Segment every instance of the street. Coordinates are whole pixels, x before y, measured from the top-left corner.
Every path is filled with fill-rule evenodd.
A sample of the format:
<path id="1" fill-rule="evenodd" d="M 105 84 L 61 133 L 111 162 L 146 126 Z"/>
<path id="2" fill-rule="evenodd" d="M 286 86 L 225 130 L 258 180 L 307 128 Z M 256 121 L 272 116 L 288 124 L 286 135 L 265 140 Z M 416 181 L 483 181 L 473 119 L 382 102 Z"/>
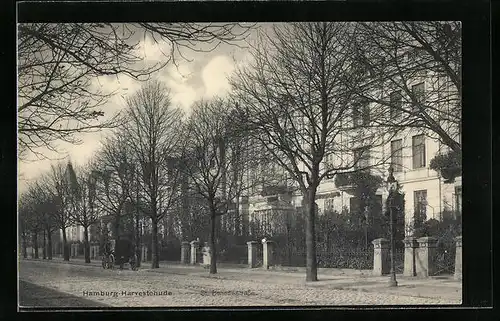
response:
<path id="1" fill-rule="evenodd" d="M 304 282 L 304 274 L 245 269 L 219 268 L 219 274 L 211 276 L 203 267 L 167 265 L 151 271 L 148 264 L 138 271 L 124 270 L 105 270 L 99 267 L 97 261 L 90 265 L 67 263 L 60 261 L 21 260 L 19 272 L 21 282 L 20 291 L 20 307 L 43 306 L 47 307 L 80 306 L 148 307 L 239 306 L 283 306 L 320 305 L 410 305 L 461 304 L 461 287 L 457 282 L 433 280 L 433 283 L 421 280 L 408 281 L 402 280 L 398 289 L 388 289 L 385 283 L 385 278 L 376 277 L 362 278 L 358 276 L 320 275 L 318 282 L 308 283 Z M 65 296 L 64 300 L 48 300 L 47 295 L 51 293 L 60 293 L 55 298 Z M 36 299 L 36 295 L 43 295 L 45 299 Z M 47 294 L 43 293 L 43 288 L 47 289 Z M 76 303 L 76 298 L 82 298 Z"/>

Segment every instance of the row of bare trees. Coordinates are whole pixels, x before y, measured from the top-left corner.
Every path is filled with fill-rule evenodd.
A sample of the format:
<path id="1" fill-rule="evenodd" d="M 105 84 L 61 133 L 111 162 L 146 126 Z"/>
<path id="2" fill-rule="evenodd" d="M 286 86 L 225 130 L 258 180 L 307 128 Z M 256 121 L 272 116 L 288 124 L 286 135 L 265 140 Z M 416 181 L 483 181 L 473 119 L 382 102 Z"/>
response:
<path id="1" fill-rule="evenodd" d="M 201 211 L 194 215 L 207 215 L 210 223 L 210 244 L 214 263 L 212 273 L 216 273 L 216 233 L 219 217 L 227 213 L 230 208 L 234 208 L 242 192 L 248 185 L 244 180 L 245 173 L 259 162 L 253 157 L 243 157 L 241 141 L 243 133 L 234 129 L 243 127 L 236 124 L 235 112 L 229 101 L 220 99 L 198 102 L 187 120 L 180 110 L 172 106 L 168 90 L 159 81 L 150 81 L 127 100 L 123 127 L 116 130 L 103 141 L 102 149 L 84 166 L 75 169 L 71 163 L 54 165 L 50 174 L 40 177 L 28 190 L 27 195 L 34 195 L 30 201 L 36 206 L 45 193 L 55 200 L 53 208 L 47 209 L 47 214 L 54 218 L 57 228 L 62 229 L 63 243 L 66 244 L 66 228 L 72 225 L 83 226 L 86 261 L 90 263 L 89 250 L 89 227 L 105 216 L 112 221 L 115 239 L 121 238 L 121 227 L 126 216 L 135 215 L 136 228 L 144 217 L 151 223 L 152 268 L 159 268 L 159 225 L 167 221 L 171 224 L 182 223 L 179 238 L 188 227 L 191 214 L 186 208 L 186 197 L 194 196 L 203 199 L 207 211 Z M 179 209 L 185 210 L 174 219 L 174 211 Z M 26 217 L 37 218 L 36 210 Z M 70 258 L 65 251 L 65 260 Z"/>
<path id="2" fill-rule="evenodd" d="M 138 219 L 146 216 L 152 223 L 153 268 L 158 266 L 158 222 L 170 216 L 173 208 L 186 203 L 186 195 L 195 195 L 204 200 L 205 211 L 199 211 L 209 217 L 210 233 L 211 273 L 216 273 L 217 251 L 217 227 L 221 216 L 227 214 L 230 208 L 238 210 L 240 198 L 257 183 L 261 184 L 272 177 L 249 178 L 249 172 L 260 171 L 263 162 L 276 164 L 301 192 L 306 222 L 307 269 L 306 280 L 317 281 L 315 223 L 317 212 L 315 200 L 321 182 L 338 174 L 380 167 L 390 161 L 391 155 L 383 149 L 402 129 L 413 128 L 437 138 L 452 150 L 460 150 L 461 102 L 460 61 L 460 23 L 403 22 L 381 23 L 318 22 L 277 25 L 260 33 L 256 45 L 250 50 L 252 58 L 250 63 L 238 69 L 231 79 L 232 91 L 229 99 L 216 99 L 196 103 L 189 118 L 171 106 L 168 90 L 158 82 L 150 82 L 128 100 L 123 126 L 106 139 L 102 149 L 89 165 L 94 193 L 98 210 L 116 218 L 116 231 L 128 205 L 135 210 Z M 69 218 L 91 206 L 75 205 L 84 202 L 77 184 L 63 184 L 53 179 L 53 193 L 57 207 L 71 210 L 55 212 L 64 214 Z M 354 148 L 369 146 L 371 163 L 360 165 L 366 156 L 365 151 L 352 153 Z M 66 227 L 67 220 L 56 219 L 58 228 Z M 182 212 L 181 217 L 192 219 L 191 213 Z M 424 88 L 415 85 L 415 81 L 424 83 Z M 382 151 L 377 155 L 373 153 L 378 147 Z"/>

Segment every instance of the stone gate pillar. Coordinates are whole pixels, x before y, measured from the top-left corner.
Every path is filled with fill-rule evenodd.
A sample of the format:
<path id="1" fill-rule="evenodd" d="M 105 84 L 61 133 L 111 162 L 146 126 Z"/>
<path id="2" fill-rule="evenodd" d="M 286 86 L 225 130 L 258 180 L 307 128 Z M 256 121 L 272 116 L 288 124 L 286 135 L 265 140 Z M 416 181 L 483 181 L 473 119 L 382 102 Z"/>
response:
<path id="1" fill-rule="evenodd" d="M 249 241 L 248 243 L 247 241 L 248 251 L 248 267 L 251 268 L 255 268 L 257 265 L 257 250 L 258 242 L 254 241 Z"/>
<path id="2" fill-rule="evenodd" d="M 275 246 L 274 242 L 270 240 L 263 239 L 262 241 L 263 247 L 263 267 L 268 270 L 270 266 L 274 265 L 274 258 L 273 254 Z"/>
<path id="3" fill-rule="evenodd" d="M 436 271 L 435 262 L 435 258 L 437 243 L 437 239 L 433 237 L 424 237 L 417 239 L 419 246 L 417 251 L 416 260 L 416 272 L 417 276 L 426 277 L 434 275 Z"/>
<path id="4" fill-rule="evenodd" d="M 374 258 L 373 271 L 373 275 L 378 276 L 389 274 L 390 270 L 389 244 L 388 240 L 383 238 L 379 238 L 372 241 L 372 243 L 374 246 Z"/>
<path id="5" fill-rule="evenodd" d="M 462 278 L 462 236 L 459 236 L 455 238 L 456 244 L 455 265 L 454 279 L 461 280 Z"/>
<path id="6" fill-rule="evenodd" d="M 187 241 L 183 241 L 181 244 L 181 263 L 184 264 L 189 264 L 190 260 L 189 254 L 190 250 L 190 243 Z"/>
<path id="7" fill-rule="evenodd" d="M 197 259 L 199 242 L 196 240 L 194 240 L 190 242 L 191 246 L 191 251 L 190 264 L 195 265 L 193 264 L 197 264 Z"/>
<path id="8" fill-rule="evenodd" d="M 147 246 L 143 245 L 142 248 L 141 254 L 142 258 L 141 262 L 147 262 L 148 260 L 148 250 Z"/>
<path id="9" fill-rule="evenodd" d="M 408 236 L 403 240 L 405 249 L 404 252 L 404 268 L 403 275 L 406 276 L 416 276 L 416 264 L 415 260 L 416 256 L 416 252 L 418 247 L 418 243 L 416 238 L 411 236 Z"/>

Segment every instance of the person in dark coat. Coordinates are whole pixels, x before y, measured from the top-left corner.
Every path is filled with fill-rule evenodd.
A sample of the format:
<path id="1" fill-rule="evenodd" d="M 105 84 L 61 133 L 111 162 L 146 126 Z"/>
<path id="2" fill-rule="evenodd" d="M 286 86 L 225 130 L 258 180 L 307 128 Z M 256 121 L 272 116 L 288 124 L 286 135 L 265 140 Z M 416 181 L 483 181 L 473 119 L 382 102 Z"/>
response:
<path id="1" fill-rule="evenodd" d="M 129 262 L 130 258 L 132 257 L 134 253 L 132 243 L 129 239 L 120 239 L 117 243 L 116 249 L 115 251 L 118 262 L 121 266 L 125 263 Z"/>

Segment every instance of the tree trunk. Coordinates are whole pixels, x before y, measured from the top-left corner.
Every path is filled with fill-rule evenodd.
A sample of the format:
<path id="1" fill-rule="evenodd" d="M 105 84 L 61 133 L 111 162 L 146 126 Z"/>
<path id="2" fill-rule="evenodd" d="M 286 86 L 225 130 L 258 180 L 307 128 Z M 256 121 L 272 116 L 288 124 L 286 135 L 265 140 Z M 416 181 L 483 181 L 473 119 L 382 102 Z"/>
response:
<path id="1" fill-rule="evenodd" d="M 152 257 L 152 263 L 151 267 L 154 269 L 155 268 L 159 268 L 159 261 L 158 248 L 159 250 L 158 243 L 158 223 L 156 220 L 152 220 L 152 243 L 151 247 Z"/>
<path id="2" fill-rule="evenodd" d="M 26 236 L 26 232 L 23 231 L 22 234 L 22 254 L 24 259 L 27 259 L 27 247 Z"/>
<path id="3" fill-rule="evenodd" d="M 304 203 L 306 212 L 306 265 L 306 281 L 317 281 L 317 269 L 316 250 L 315 227 L 315 214 L 316 210 L 315 205 L 316 188 L 311 186 L 310 186 L 308 190 L 304 199 Z"/>
<path id="4" fill-rule="evenodd" d="M 47 230 L 43 229 L 43 247 L 42 254 L 44 261 L 47 257 L 46 248 L 47 247 L 46 244 L 46 231 Z"/>
<path id="5" fill-rule="evenodd" d="M 216 218 L 217 218 L 214 212 L 215 211 L 212 211 L 211 216 L 211 221 L 210 240 L 209 244 L 210 252 L 210 274 L 215 274 L 217 273 L 216 260 L 216 243 L 215 245 L 216 237 Z"/>
<path id="6" fill-rule="evenodd" d="M 90 252 L 89 233 L 89 228 L 88 226 L 84 226 L 84 249 L 85 263 L 91 263 Z"/>
<path id="7" fill-rule="evenodd" d="M 115 217 L 114 232 L 114 236 L 115 242 L 118 242 L 118 241 L 120 238 L 119 232 L 120 224 L 120 215 L 118 215 Z"/>
<path id="8" fill-rule="evenodd" d="M 69 251 L 67 242 L 66 229 L 67 228 L 62 228 L 63 240 L 63 260 L 65 261 L 69 261 L 70 254 Z"/>
<path id="9" fill-rule="evenodd" d="M 135 251 L 137 258 L 137 263 L 136 261 L 137 267 L 140 267 L 141 261 L 141 239 L 140 222 L 139 215 L 136 215 L 135 220 Z"/>
<path id="10" fill-rule="evenodd" d="M 52 260 L 53 249 L 52 248 L 52 232 L 50 228 L 48 228 L 47 231 L 47 248 L 48 260 Z"/>
<path id="11" fill-rule="evenodd" d="M 33 231 L 33 239 L 32 239 L 34 250 L 34 258 L 37 259 L 39 258 L 38 247 L 38 233 L 37 231 Z"/>
<path id="12" fill-rule="evenodd" d="M 235 214 L 234 221 L 234 234 L 238 236 L 242 235 L 241 226 L 240 227 L 241 222 L 239 206 L 240 206 L 240 197 L 239 192 L 238 195 L 236 197 L 235 207 L 234 216 Z"/>

